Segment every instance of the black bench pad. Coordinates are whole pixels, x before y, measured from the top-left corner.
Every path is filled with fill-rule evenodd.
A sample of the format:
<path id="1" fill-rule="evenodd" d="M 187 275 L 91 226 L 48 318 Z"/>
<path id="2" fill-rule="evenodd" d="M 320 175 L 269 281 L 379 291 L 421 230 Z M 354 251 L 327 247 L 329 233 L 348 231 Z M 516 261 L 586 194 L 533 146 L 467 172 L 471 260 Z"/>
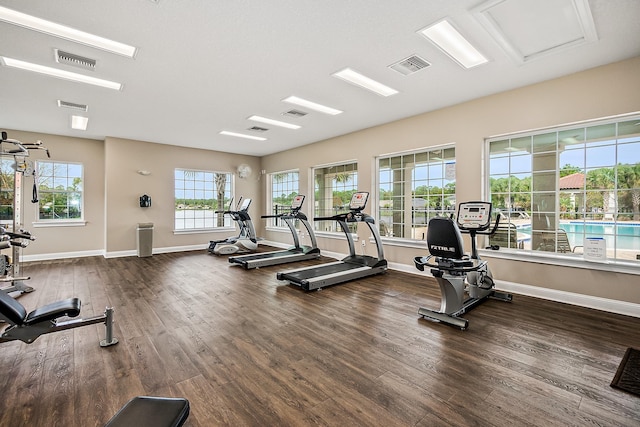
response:
<path id="1" fill-rule="evenodd" d="M 31 325 L 42 322 L 56 319 L 63 316 L 75 317 L 79 315 L 81 307 L 81 301 L 77 298 L 71 298 L 59 301 L 45 305 L 34 310 L 28 314 L 24 322 L 25 325 Z"/>
<path id="2" fill-rule="evenodd" d="M 104 427 L 178 427 L 182 426 L 188 417 L 189 413 L 189 401 L 183 398 L 171 398 L 159 397 L 139 396 L 132 399 L 118 411 Z"/>

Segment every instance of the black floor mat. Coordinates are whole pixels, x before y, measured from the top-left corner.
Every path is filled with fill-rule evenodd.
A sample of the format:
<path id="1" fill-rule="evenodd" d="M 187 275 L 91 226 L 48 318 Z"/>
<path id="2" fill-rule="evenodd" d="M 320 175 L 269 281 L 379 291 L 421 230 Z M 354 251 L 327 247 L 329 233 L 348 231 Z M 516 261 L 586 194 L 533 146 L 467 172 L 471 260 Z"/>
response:
<path id="1" fill-rule="evenodd" d="M 630 393 L 640 396 L 640 350 L 632 348 L 628 348 L 624 356 L 612 381 L 611 386 Z"/>

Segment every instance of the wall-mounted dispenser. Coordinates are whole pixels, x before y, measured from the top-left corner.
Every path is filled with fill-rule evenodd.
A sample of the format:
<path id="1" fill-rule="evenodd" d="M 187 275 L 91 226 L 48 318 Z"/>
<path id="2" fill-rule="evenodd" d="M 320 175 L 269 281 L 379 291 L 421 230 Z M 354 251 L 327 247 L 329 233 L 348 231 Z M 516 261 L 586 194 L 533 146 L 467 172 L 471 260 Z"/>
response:
<path id="1" fill-rule="evenodd" d="M 139 198 L 140 207 L 144 207 L 143 208 L 152 206 L 151 205 L 151 197 L 145 194 Z"/>

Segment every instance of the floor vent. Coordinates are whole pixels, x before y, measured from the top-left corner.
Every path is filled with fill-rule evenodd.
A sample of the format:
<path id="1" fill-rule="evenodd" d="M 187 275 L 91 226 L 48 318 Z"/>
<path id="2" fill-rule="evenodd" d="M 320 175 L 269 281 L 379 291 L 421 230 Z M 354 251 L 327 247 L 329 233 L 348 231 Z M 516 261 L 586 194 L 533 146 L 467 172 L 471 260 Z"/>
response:
<path id="1" fill-rule="evenodd" d="M 84 111 L 84 112 L 88 111 L 88 105 L 75 103 L 59 100 L 57 102 L 59 107 L 67 108 L 71 109 Z"/>
<path id="2" fill-rule="evenodd" d="M 96 60 L 67 52 L 55 48 L 55 56 L 56 62 L 60 63 L 89 70 L 95 70 L 96 64 Z"/>
<path id="3" fill-rule="evenodd" d="M 404 75 L 412 74 L 416 72 L 425 68 L 429 67 L 431 64 L 424 59 L 416 55 L 413 55 L 389 66 L 392 69 Z"/>
<path id="4" fill-rule="evenodd" d="M 269 130 L 268 128 L 265 128 L 257 126 L 253 126 L 249 128 L 248 129 L 248 130 L 256 132 L 265 132 Z"/>
<path id="5" fill-rule="evenodd" d="M 306 112 L 294 109 L 281 113 L 286 116 L 299 117 L 303 117 L 307 115 L 309 113 L 306 113 Z"/>

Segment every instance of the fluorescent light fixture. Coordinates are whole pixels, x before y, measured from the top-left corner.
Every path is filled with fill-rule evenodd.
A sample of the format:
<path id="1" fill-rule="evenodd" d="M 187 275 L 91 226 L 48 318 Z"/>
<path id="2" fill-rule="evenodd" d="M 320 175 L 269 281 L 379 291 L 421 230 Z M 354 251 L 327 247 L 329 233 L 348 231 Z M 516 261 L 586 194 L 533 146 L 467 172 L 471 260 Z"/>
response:
<path id="1" fill-rule="evenodd" d="M 343 111 L 329 107 L 301 98 L 295 96 L 291 96 L 282 100 L 282 101 L 307 108 L 313 110 L 327 114 L 334 115 L 341 114 Z"/>
<path id="2" fill-rule="evenodd" d="M 0 20 L 30 29 L 83 44 L 100 49 L 128 57 L 133 58 L 136 52 L 136 48 L 125 44 L 101 37 L 59 24 L 16 11 L 0 6 Z"/>
<path id="3" fill-rule="evenodd" d="M 446 19 L 419 31 L 420 35 L 421 34 L 432 42 L 445 53 L 465 68 L 471 68 L 488 62 L 488 59 L 485 57 L 450 24 Z"/>
<path id="4" fill-rule="evenodd" d="M 285 122 L 267 118 L 259 116 L 254 115 L 248 118 L 248 120 L 250 120 L 267 124 L 272 124 L 270 125 L 278 126 L 290 129 L 297 129 L 301 128 L 301 126 Z"/>
<path id="5" fill-rule="evenodd" d="M 221 131 L 220 134 L 223 135 L 231 136 L 249 139 L 253 140 L 264 141 L 268 139 L 266 138 L 243 134 L 234 132 L 226 131 Z"/>
<path id="6" fill-rule="evenodd" d="M 355 85 L 374 92 L 385 97 L 393 95 L 398 93 L 398 91 L 374 80 L 359 73 L 350 68 L 347 68 L 343 70 L 333 74 L 333 76 L 341 79 Z"/>
<path id="7" fill-rule="evenodd" d="M 11 67 L 34 72 L 71 81 L 84 83 L 98 86 L 115 90 L 120 90 L 123 84 L 115 82 L 101 79 L 67 71 L 10 58 L 0 56 L 0 59 L 5 66 Z"/>
<path id="8" fill-rule="evenodd" d="M 82 116 L 72 115 L 71 120 L 71 126 L 73 129 L 82 130 L 86 130 L 87 128 L 88 122 L 88 118 Z"/>

